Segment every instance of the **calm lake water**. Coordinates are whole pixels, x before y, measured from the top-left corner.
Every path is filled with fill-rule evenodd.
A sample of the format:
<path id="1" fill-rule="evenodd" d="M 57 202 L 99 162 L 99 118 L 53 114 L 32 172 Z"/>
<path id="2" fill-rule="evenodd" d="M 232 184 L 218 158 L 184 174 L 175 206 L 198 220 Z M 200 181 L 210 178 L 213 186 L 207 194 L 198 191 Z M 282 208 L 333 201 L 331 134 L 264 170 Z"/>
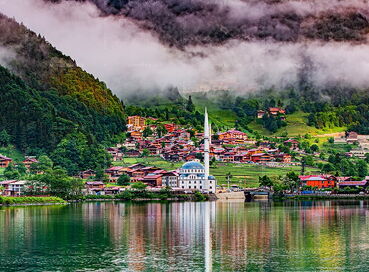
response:
<path id="1" fill-rule="evenodd" d="M 278 203 L 272 202 L 216 202 L 194 203 L 95 203 L 73 204 L 65 206 L 21 207 L 0 208 L 0 271 L 207 271 L 369 271 L 369 202 L 361 201 L 315 201 Z"/>

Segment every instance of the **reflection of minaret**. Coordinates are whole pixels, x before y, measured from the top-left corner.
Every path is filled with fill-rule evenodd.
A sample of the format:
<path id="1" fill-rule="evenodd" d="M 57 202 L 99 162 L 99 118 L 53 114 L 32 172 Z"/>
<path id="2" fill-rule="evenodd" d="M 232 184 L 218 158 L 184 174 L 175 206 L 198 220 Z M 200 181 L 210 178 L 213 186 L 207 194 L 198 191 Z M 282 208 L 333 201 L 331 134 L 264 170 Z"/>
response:
<path id="1" fill-rule="evenodd" d="M 215 201 L 211 201 L 213 202 L 205 202 L 204 205 L 205 205 L 204 212 L 204 251 L 205 267 L 205 271 L 207 272 L 211 272 L 212 270 L 212 245 L 211 232 L 211 228 L 212 222 L 214 226 L 215 216 L 215 211 L 216 207 L 215 205 Z"/>
<path id="2" fill-rule="evenodd" d="M 205 111 L 204 130 L 204 155 L 205 173 L 205 189 L 209 190 L 209 180 L 208 182 L 209 176 L 209 134 L 209 126 L 207 109 L 205 107 Z"/>

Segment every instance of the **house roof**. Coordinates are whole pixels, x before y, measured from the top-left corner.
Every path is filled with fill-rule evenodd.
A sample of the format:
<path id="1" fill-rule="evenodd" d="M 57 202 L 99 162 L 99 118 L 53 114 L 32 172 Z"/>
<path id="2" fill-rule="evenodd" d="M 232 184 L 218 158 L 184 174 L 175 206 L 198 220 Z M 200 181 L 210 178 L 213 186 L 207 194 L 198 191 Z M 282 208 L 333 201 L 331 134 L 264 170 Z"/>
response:
<path id="1" fill-rule="evenodd" d="M 85 183 L 87 184 L 85 185 L 104 185 L 104 183 L 100 181 L 90 181 Z"/>
<path id="2" fill-rule="evenodd" d="M 13 183 L 17 181 L 18 180 L 4 180 L 6 181 L 2 181 L 1 180 L 0 185 L 5 185 Z"/>
<path id="3" fill-rule="evenodd" d="M 11 162 L 12 159 L 0 154 L 0 160 L 10 160 Z"/>
<path id="4" fill-rule="evenodd" d="M 125 169 L 125 167 L 119 166 L 114 166 L 105 170 L 108 171 L 117 171 Z"/>
<path id="5" fill-rule="evenodd" d="M 306 179 L 304 180 L 306 181 L 326 181 L 326 179 L 321 177 L 310 177 Z"/>
<path id="6" fill-rule="evenodd" d="M 362 181 L 343 181 L 338 184 L 341 186 L 364 186 L 369 182 L 366 180 Z"/>
<path id="7" fill-rule="evenodd" d="M 163 176 L 161 175 L 149 174 L 143 178 L 145 179 L 143 180 L 152 179 L 157 179 Z"/>

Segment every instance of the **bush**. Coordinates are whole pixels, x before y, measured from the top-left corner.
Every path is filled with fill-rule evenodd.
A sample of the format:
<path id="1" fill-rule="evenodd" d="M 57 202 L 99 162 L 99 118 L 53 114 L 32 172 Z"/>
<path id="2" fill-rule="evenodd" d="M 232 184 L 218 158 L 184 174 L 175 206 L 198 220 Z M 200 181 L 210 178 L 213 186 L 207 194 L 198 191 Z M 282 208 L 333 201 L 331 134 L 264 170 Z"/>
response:
<path id="1" fill-rule="evenodd" d="M 8 205 L 15 204 L 25 204 L 44 203 L 66 203 L 66 201 L 58 197 L 38 197 L 34 196 L 16 197 L 6 197 L 2 196 L 1 198 L 0 196 L 0 204 Z"/>

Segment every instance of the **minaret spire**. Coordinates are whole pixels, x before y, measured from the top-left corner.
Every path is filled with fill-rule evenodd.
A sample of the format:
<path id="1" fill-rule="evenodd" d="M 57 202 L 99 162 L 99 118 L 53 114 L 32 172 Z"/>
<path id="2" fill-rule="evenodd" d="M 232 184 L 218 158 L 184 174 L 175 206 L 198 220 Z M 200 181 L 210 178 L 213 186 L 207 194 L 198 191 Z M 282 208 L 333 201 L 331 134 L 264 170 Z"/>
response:
<path id="1" fill-rule="evenodd" d="M 205 173 L 205 184 L 206 184 L 205 188 L 208 189 L 209 189 L 209 184 L 208 180 L 209 174 L 209 149 L 210 145 L 209 142 L 210 134 L 209 129 L 209 125 L 207 109 L 205 106 L 205 111 L 204 130 L 204 155 Z"/>

